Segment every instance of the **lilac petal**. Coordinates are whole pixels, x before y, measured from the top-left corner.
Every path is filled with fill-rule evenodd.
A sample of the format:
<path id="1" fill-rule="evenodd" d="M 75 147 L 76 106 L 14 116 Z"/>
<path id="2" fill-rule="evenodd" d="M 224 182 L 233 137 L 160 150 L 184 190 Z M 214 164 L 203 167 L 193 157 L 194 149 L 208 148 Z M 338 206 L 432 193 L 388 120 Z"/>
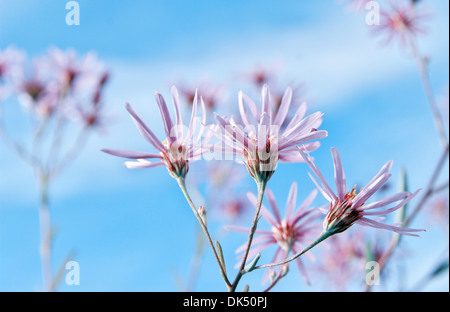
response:
<path id="1" fill-rule="evenodd" d="M 390 179 L 391 175 L 392 174 L 386 173 L 370 184 L 365 187 L 358 193 L 354 199 L 353 203 L 353 207 L 356 209 L 362 205 L 376 192 Z"/>
<path id="2" fill-rule="evenodd" d="M 283 150 L 280 154 L 279 160 L 282 162 L 293 162 L 291 163 L 300 162 L 305 162 L 304 158 L 298 153 L 298 150 L 296 146 Z M 321 144 L 318 140 L 314 142 L 308 143 L 301 145 L 308 151 L 306 152 L 311 152 L 319 148 Z"/>
<path id="3" fill-rule="evenodd" d="M 319 131 L 314 131 L 301 137 L 294 140 L 287 140 L 281 144 L 280 143 L 279 150 L 283 150 L 289 147 L 296 145 L 304 144 L 304 143 L 315 140 L 322 139 L 328 136 L 328 132 L 324 130 L 317 130 Z"/>
<path id="4" fill-rule="evenodd" d="M 331 147 L 331 152 L 333 157 L 334 165 L 334 170 L 336 187 L 338 198 L 342 201 L 344 200 L 346 193 L 346 179 L 339 153 L 337 149 L 333 147 L 332 149 Z"/>
<path id="5" fill-rule="evenodd" d="M 201 123 L 201 127 L 197 137 L 195 141 L 197 142 L 200 141 L 206 128 L 206 108 L 205 103 L 202 97 L 200 99 L 202 112 Z M 209 140 L 208 138 L 207 140 Z"/>
<path id="6" fill-rule="evenodd" d="M 303 152 L 301 148 L 298 148 L 298 149 L 300 153 L 307 163 L 313 172 L 319 180 L 321 182 L 323 189 L 320 193 L 324 194 L 324 190 L 328 196 L 324 196 L 329 198 L 333 200 L 334 202 L 337 198 L 333 191 L 331 189 L 323 176 L 309 155 L 307 155 Z M 313 182 L 317 185 L 317 184 L 313 178 Z M 310 177 L 312 178 L 311 174 Z M 321 188 L 318 189 L 321 190 Z"/>
<path id="7" fill-rule="evenodd" d="M 264 219 L 273 226 L 277 226 L 278 224 L 267 209 L 264 205 L 261 205 L 261 208 L 260 213 Z M 256 207 L 257 205 L 257 198 L 253 193 L 249 192 L 247 193 L 247 197 L 253 206 Z"/>
<path id="8" fill-rule="evenodd" d="M 123 150 L 111 149 L 102 149 L 101 151 L 108 154 L 115 156 L 124 158 L 137 159 L 159 158 L 161 158 L 161 155 L 157 154 L 144 152 L 136 151 Z"/>
<path id="9" fill-rule="evenodd" d="M 268 86 L 269 85 L 265 84 L 262 89 L 262 113 L 265 113 L 270 114 L 270 102 L 269 104 L 270 98 L 268 97 L 270 97 L 269 93 Z"/>
<path id="10" fill-rule="evenodd" d="M 166 103 L 162 95 L 158 92 L 157 93 L 156 91 L 155 96 L 160 112 L 164 127 L 167 139 L 170 144 L 174 142 L 171 131 L 172 131 L 173 127 L 173 123 L 170 116 Z"/>
<path id="11" fill-rule="evenodd" d="M 395 211 L 399 209 L 404 206 L 416 196 L 420 191 L 420 189 L 413 194 L 410 193 L 404 200 L 397 205 L 391 208 L 378 211 L 372 211 L 368 212 L 364 211 L 363 214 L 364 215 L 370 215 L 374 216 L 379 215 L 384 215 Z"/>
<path id="12" fill-rule="evenodd" d="M 291 139 L 295 139 L 296 137 L 300 135 L 300 136 L 305 134 L 311 132 L 311 129 L 316 128 L 320 125 L 322 121 L 322 117 L 324 114 L 320 112 L 316 112 L 308 116 L 297 123 L 292 127 L 284 131 L 283 135 L 287 140 Z"/>
<path id="13" fill-rule="evenodd" d="M 272 235 L 264 235 L 254 238 L 252 241 L 252 248 L 254 248 L 258 246 L 259 244 L 274 243 L 275 241 Z M 245 251 L 246 247 L 247 247 L 247 243 L 243 244 L 234 252 L 237 254 Z"/>
<path id="14" fill-rule="evenodd" d="M 374 177 L 367 185 L 371 185 L 373 183 L 377 180 L 383 175 L 389 172 L 392 167 L 393 163 L 392 159 L 385 164 L 383 166 L 380 170 Z"/>
<path id="15" fill-rule="evenodd" d="M 398 227 L 381 223 L 370 219 L 369 218 L 361 217 L 356 223 L 360 224 L 361 225 L 368 226 L 380 229 L 384 229 L 388 230 L 404 235 L 419 237 L 419 235 L 413 234 L 411 233 L 426 231 L 422 229 L 413 229 Z"/>
<path id="16" fill-rule="evenodd" d="M 297 218 L 304 212 L 307 207 L 309 207 L 316 197 L 317 195 L 318 190 L 313 190 L 298 208 L 294 215 L 292 217 L 293 221 L 294 219 L 294 224 L 298 222 Z M 290 218 L 288 217 L 288 219 L 292 219 Z"/>
<path id="17" fill-rule="evenodd" d="M 278 111 L 273 123 L 274 124 L 280 126 L 282 125 L 285 120 L 286 117 L 292 101 L 292 88 L 288 87 L 285 92 L 282 99 L 281 104 Z"/>
<path id="18" fill-rule="evenodd" d="M 286 258 L 287 255 L 286 254 L 281 247 L 278 247 L 270 263 L 278 263 L 280 262 Z M 263 274 L 262 285 L 266 284 L 269 279 L 270 275 L 274 270 L 275 269 L 271 268 L 267 270 L 266 271 L 264 275 Z M 286 256 L 283 256 L 284 253 Z"/>
<path id="19" fill-rule="evenodd" d="M 165 152 L 166 149 L 154 134 L 142 120 L 129 103 L 125 104 L 127 110 L 131 116 L 137 127 L 139 131 L 144 138 L 145 139 L 158 150 L 161 152 Z"/>
<path id="20" fill-rule="evenodd" d="M 233 126 L 227 121 L 225 120 L 217 114 L 215 112 L 216 121 L 217 119 L 218 123 L 223 130 L 225 130 L 225 134 L 234 142 L 238 143 L 239 145 L 245 149 L 255 150 L 254 149 L 254 144 L 251 142 L 243 131 L 237 127 Z"/>
<path id="21" fill-rule="evenodd" d="M 172 86 L 171 90 L 171 94 L 174 108 L 176 120 L 176 124 L 178 125 L 182 125 L 183 124 L 182 119 L 180 107 L 179 98 L 179 94 L 177 88 L 174 86 Z"/>
<path id="22" fill-rule="evenodd" d="M 303 278 L 309 287 L 311 284 L 310 280 L 307 274 L 307 271 L 301 258 L 297 258 L 295 261 L 297 264 L 299 270 Z M 296 255 L 299 251 L 294 250 L 294 251 Z"/>
<path id="23" fill-rule="evenodd" d="M 244 95 L 242 91 L 239 91 L 238 97 L 239 109 L 242 120 L 243 121 L 245 126 L 249 126 L 252 124 L 250 121 L 250 116 L 247 112 L 245 106 L 244 99 Z M 254 124 L 257 122 L 252 123 Z M 254 116 L 253 114 L 252 118 Z"/>
<path id="24" fill-rule="evenodd" d="M 281 223 L 281 218 L 279 210 L 275 197 L 273 193 L 270 189 L 266 189 L 265 194 L 271 208 L 276 219 L 279 224 Z"/>
<path id="25" fill-rule="evenodd" d="M 224 229 L 231 231 L 239 232 L 248 234 L 249 232 L 250 234 L 250 228 L 245 227 L 241 226 L 233 225 L 228 225 L 224 226 Z M 272 231 L 265 230 L 261 230 L 258 229 L 254 232 L 257 234 L 273 235 Z"/>
<path id="26" fill-rule="evenodd" d="M 411 194 L 410 192 L 401 192 L 389 196 L 379 200 L 371 203 L 367 205 L 364 205 L 363 209 L 366 210 L 364 211 L 369 210 L 383 207 L 395 202 L 408 198 Z"/>
<path id="27" fill-rule="evenodd" d="M 249 96 L 242 92 L 242 97 L 245 102 L 249 108 L 251 113 L 252 113 L 253 117 L 255 121 L 260 119 L 259 116 L 258 110 L 256 105 L 253 101 Z"/>
<path id="28" fill-rule="evenodd" d="M 155 167 L 164 166 L 164 163 L 160 162 L 154 163 L 144 160 L 140 159 L 137 161 L 128 161 L 124 163 L 125 167 L 126 167 L 129 169 L 138 169 L 151 168 Z"/>
<path id="29" fill-rule="evenodd" d="M 307 107 L 307 106 L 306 102 L 302 102 L 298 108 L 295 114 L 287 126 L 285 130 L 285 131 L 289 131 L 294 127 L 302 120 L 306 113 Z"/>
<path id="30" fill-rule="evenodd" d="M 308 172 L 308 175 L 316 187 L 319 192 L 325 197 L 325 199 L 331 203 L 335 201 L 335 198 L 334 200 L 332 196 L 331 198 L 331 194 L 327 193 L 318 183 L 314 177 L 313 177 L 311 173 Z"/>
<path id="31" fill-rule="evenodd" d="M 193 99 L 192 107 L 192 111 L 189 125 L 188 132 L 186 139 L 188 140 L 192 137 L 195 130 L 195 122 L 194 122 L 197 110 L 198 102 L 198 94 L 197 90 L 195 90 L 194 101 Z"/>
<path id="32" fill-rule="evenodd" d="M 251 249 L 248 254 L 247 261 L 252 261 L 257 254 L 261 251 L 269 246 L 274 244 L 274 242 L 267 242 L 267 243 L 259 245 Z M 240 257 L 241 259 L 240 263 L 239 263 L 235 266 L 238 267 L 241 265 L 242 261 L 242 257 Z M 245 244 L 247 244 L 246 242 Z"/>
<path id="33" fill-rule="evenodd" d="M 286 206 L 286 220 L 290 220 L 291 215 L 294 209 L 296 204 L 297 194 L 297 183 L 295 182 L 293 183 L 292 184 L 289 193 Z"/>

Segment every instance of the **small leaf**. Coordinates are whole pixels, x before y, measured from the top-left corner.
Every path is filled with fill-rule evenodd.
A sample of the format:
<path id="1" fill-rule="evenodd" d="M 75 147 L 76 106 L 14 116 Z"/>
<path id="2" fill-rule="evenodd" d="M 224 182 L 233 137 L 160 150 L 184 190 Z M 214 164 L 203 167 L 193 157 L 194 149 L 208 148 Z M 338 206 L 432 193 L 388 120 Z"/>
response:
<path id="1" fill-rule="evenodd" d="M 259 260 L 261 256 L 261 253 L 258 253 L 256 257 L 252 260 L 252 262 L 247 265 L 244 269 L 244 272 L 247 273 L 253 271 L 257 264 L 257 263 Z"/>
<path id="2" fill-rule="evenodd" d="M 448 270 L 449 268 L 449 259 L 445 260 L 432 271 L 431 276 L 432 278 L 436 277 L 441 274 Z"/>
<path id="3" fill-rule="evenodd" d="M 245 286 L 243 290 L 243 292 L 249 292 L 249 285 L 248 284 L 246 285 Z"/>
<path id="4" fill-rule="evenodd" d="M 226 269 L 225 261 L 224 258 L 222 248 L 219 242 L 217 240 L 216 242 L 216 246 L 218 254 L 219 260 L 223 269 L 225 274 L 227 274 Z"/>

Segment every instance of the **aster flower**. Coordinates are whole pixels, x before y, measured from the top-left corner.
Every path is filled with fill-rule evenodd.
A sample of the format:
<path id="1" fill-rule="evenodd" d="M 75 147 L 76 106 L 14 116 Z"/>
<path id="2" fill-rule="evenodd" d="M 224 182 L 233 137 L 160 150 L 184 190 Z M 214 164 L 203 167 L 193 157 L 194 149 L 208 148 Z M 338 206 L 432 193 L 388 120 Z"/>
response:
<path id="1" fill-rule="evenodd" d="M 388 225 L 367 217 L 374 216 L 380 217 L 393 212 L 401 208 L 414 198 L 420 190 L 414 193 L 406 192 L 397 193 L 368 204 L 365 203 L 390 179 L 391 175 L 389 172 L 393 163 L 392 161 L 387 162 L 370 182 L 357 193 L 355 185 L 351 191 L 347 191 L 345 174 L 341 162 L 340 156 L 336 148 L 331 149 L 334 163 L 335 181 L 337 194 L 334 193 L 317 167 L 312 159 L 308 156 L 299 148 L 300 153 L 320 182 L 320 186 L 310 173 L 309 175 L 321 193 L 330 203 L 330 207 L 323 222 L 323 232 L 330 236 L 339 233 L 343 232 L 349 228 L 355 223 L 366 226 L 393 231 L 404 235 L 419 236 L 412 233 L 423 231 L 421 230 L 404 228 L 393 225 Z M 392 207 L 379 210 L 376 209 L 385 207 L 394 204 Z"/>
<path id="2" fill-rule="evenodd" d="M 270 213 L 266 207 L 262 204 L 261 211 L 261 215 L 272 227 L 271 231 L 263 230 L 256 230 L 254 242 L 248 256 L 252 258 L 261 251 L 266 248 L 273 245 L 277 246 L 272 262 L 279 262 L 287 259 L 290 253 L 296 254 L 302 250 L 309 241 L 320 233 L 320 229 L 316 221 L 321 214 L 318 209 L 307 209 L 316 197 L 317 192 L 315 189 L 300 206 L 295 210 L 297 195 L 297 183 L 293 182 L 287 200 L 285 217 L 282 219 L 275 197 L 270 189 L 266 189 L 266 196 L 273 214 Z M 297 258 L 296 262 L 301 273 L 306 282 L 310 284 L 302 258 Z M 250 229 L 234 226 L 229 226 L 228 229 L 248 233 Z M 257 197 L 252 193 L 248 193 L 248 198 L 255 207 L 257 206 Z M 247 245 L 245 244 L 236 250 L 237 254 L 243 252 Z M 268 270 L 263 281 L 266 281 L 268 276 L 274 271 Z M 305 255 L 314 261 L 314 257 L 310 254 Z"/>
<path id="3" fill-rule="evenodd" d="M 339 235 L 330 237 L 328 243 L 324 243 L 323 253 L 320 255 L 321 260 L 318 266 L 313 268 L 317 275 L 322 277 L 327 287 L 331 286 L 337 291 L 345 291 L 350 283 L 357 278 L 365 277 L 365 264 L 367 260 L 365 257 L 365 244 L 364 235 L 360 232 L 354 232 L 348 231 Z"/>
<path id="4" fill-rule="evenodd" d="M 5 98 L 13 91 L 12 85 L 17 76 L 20 71 L 23 62 L 25 58 L 25 54 L 24 52 L 13 47 L 9 47 L 4 50 L 0 50 L 0 100 Z"/>
<path id="5" fill-rule="evenodd" d="M 72 49 L 67 49 L 66 51 L 56 48 L 51 48 L 48 52 L 45 61 L 48 70 L 59 82 L 63 88 L 69 88 L 79 93 L 87 89 L 94 89 L 102 78 L 106 72 L 105 65 L 99 61 L 95 52 L 89 52 L 81 57 Z"/>
<path id="6" fill-rule="evenodd" d="M 155 96 L 162 118 L 166 135 L 166 139 L 161 143 L 155 135 L 135 111 L 130 104 L 126 103 L 126 108 L 141 134 L 159 153 L 154 153 L 124 150 L 104 149 L 102 151 L 111 155 L 126 158 L 137 160 L 124 162 L 126 167 L 132 169 L 150 168 L 161 166 L 166 166 L 171 176 L 175 178 L 184 178 L 189 170 L 189 162 L 198 159 L 202 152 L 202 146 L 198 143 L 203 132 L 203 126 L 197 137 L 194 137 L 196 122 L 195 118 L 198 104 L 197 95 L 194 99 L 190 123 L 185 136 L 184 133 L 184 127 L 182 119 L 179 101 L 179 95 L 175 86 L 172 87 L 172 97 L 176 118 L 174 124 L 171 118 L 165 101 L 161 94 L 157 91 Z M 204 124 L 205 118 L 205 107 L 202 100 L 202 111 L 203 109 L 202 121 Z M 157 159 L 157 162 L 148 161 L 148 159 Z"/>
<path id="7" fill-rule="evenodd" d="M 388 44 L 395 40 L 396 40 L 402 45 L 406 46 L 419 35 L 425 33 L 425 30 L 422 25 L 422 21 L 429 17 L 428 15 L 420 11 L 410 0 L 406 2 L 400 3 L 391 6 L 390 10 L 380 10 L 380 25 L 376 25 L 375 31 L 386 36 L 384 43 Z"/>
<path id="8" fill-rule="evenodd" d="M 224 151 L 236 155 L 241 156 L 251 176 L 259 183 L 268 181 L 275 171 L 278 161 L 291 162 L 299 162 L 304 160 L 298 154 L 295 146 L 301 144 L 309 151 L 319 148 L 319 142 L 308 143 L 314 140 L 321 139 L 327 136 L 327 131 L 317 129 L 322 122 L 323 113 L 317 112 L 304 118 L 307 105 L 301 105 L 286 127 L 281 132 L 280 127 L 285 121 L 292 99 L 292 89 L 288 87 L 285 92 L 279 109 L 276 115 L 272 114 L 269 103 L 270 96 L 268 86 L 264 85 L 262 89 L 262 109 L 260 113 L 255 104 L 247 95 L 240 91 L 238 96 L 240 113 L 243 125 L 238 125 L 232 118 L 228 119 L 215 114 L 221 132 L 221 140 L 230 147 L 224 147 Z"/>

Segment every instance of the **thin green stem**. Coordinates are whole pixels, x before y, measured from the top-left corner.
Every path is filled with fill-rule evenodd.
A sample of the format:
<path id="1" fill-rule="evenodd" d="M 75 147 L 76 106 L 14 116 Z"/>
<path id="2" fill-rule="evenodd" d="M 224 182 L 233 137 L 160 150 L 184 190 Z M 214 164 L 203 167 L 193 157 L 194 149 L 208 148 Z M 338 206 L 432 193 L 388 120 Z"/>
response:
<path id="1" fill-rule="evenodd" d="M 319 237 L 306 248 L 302 251 L 291 257 L 282 262 L 277 263 L 273 263 L 264 265 L 256 266 L 255 269 L 261 269 L 278 266 L 286 264 L 298 258 L 326 239 L 333 235 L 328 232 L 323 232 Z"/>
<path id="2" fill-rule="evenodd" d="M 232 287 L 231 286 L 231 285 L 226 274 L 224 267 L 223 267 L 216 250 L 206 225 L 205 223 L 199 214 L 187 190 L 185 182 L 185 178 L 179 177 L 177 181 L 184 195 L 192 210 L 203 230 L 207 238 L 211 248 L 213 252 L 220 269 L 223 278 L 228 288 Z"/>
<path id="3" fill-rule="evenodd" d="M 265 189 L 267 185 L 267 181 L 262 181 L 257 183 L 258 191 L 258 195 L 256 211 L 250 231 L 248 238 L 247 245 L 241 265 L 237 275 L 230 289 L 230 292 L 234 292 L 240 280 L 245 273 L 244 270 L 247 260 L 253 238 L 256 231 L 258 221 L 261 208 L 264 195 Z"/>

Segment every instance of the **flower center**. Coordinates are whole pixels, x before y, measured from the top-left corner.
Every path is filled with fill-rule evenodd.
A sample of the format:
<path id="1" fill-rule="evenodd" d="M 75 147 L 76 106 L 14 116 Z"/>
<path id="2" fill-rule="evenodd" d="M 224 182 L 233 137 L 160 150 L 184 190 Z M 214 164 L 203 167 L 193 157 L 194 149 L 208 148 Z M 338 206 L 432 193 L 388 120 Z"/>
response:
<path id="1" fill-rule="evenodd" d="M 351 191 L 347 192 L 345 196 L 343 201 L 337 200 L 336 202 L 332 203 L 329 211 L 324 220 L 323 225 L 325 231 L 329 231 L 334 234 L 342 232 L 349 228 L 354 222 L 358 220 L 361 216 L 359 211 L 353 208 L 353 200 L 356 196 L 356 184 Z"/>
<path id="2" fill-rule="evenodd" d="M 282 223 L 272 228 L 273 236 L 282 249 L 288 252 L 291 250 L 295 242 L 296 242 L 297 236 L 296 228 L 284 220 L 283 219 Z"/>

